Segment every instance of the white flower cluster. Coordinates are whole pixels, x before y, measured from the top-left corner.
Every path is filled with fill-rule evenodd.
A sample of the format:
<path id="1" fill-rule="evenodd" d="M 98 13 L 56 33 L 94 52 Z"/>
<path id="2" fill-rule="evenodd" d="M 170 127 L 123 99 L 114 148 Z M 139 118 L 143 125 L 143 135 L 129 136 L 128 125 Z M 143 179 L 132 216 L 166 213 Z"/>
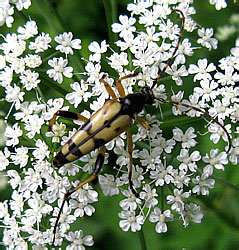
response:
<path id="1" fill-rule="evenodd" d="M 0 26 L 3 26 L 5 23 L 7 27 L 12 27 L 12 22 L 13 24 L 14 19 L 12 15 L 14 14 L 14 8 L 15 6 L 18 11 L 22 11 L 24 9 L 28 9 L 31 5 L 31 0 L 20 0 L 16 1 L 2 0 L 0 4 Z"/>
<path id="2" fill-rule="evenodd" d="M 217 41 L 213 36 L 213 28 L 198 27 L 191 16 L 197 12 L 189 0 L 178 0 L 167 1 L 153 0 L 128 4 L 127 10 L 131 12 L 131 16 L 121 15 L 118 23 L 112 24 L 112 30 L 121 37 L 116 43 L 118 50 L 110 49 L 105 40 L 100 43 L 92 42 L 88 48 L 91 53 L 85 65 L 80 82 L 72 82 L 69 86 L 73 91 L 64 95 L 68 102 L 66 107 L 63 98 L 54 98 L 44 101 L 39 85 L 43 84 L 39 78 L 48 76 L 49 88 L 62 91 L 60 84 L 67 78 L 73 78 L 73 68 L 67 64 L 75 50 L 81 49 L 81 39 L 74 39 L 71 32 L 58 35 L 54 39 L 57 44 L 54 52 L 50 34 L 38 33 L 37 23 L 30 21 L 23 27 L 19 27 L 16 33 L 6 35 L 0 47 L 0 88 L 5 91 L 4 101 L 10 106 L 6 119 L 8 123 L 5 130 L 6 145 L 0 153 L 0 171 L 5 171 L 13 190 L 11 200 L 0 203 L 0 214 L 1 224 L 5 228 L 2 241 L 4 245 L 12 248 L 26 249 L 29 243 L 36 247 L 46 247 L 52 243 L 54 227 L 65 193 L 78 185 L 81 172 L 92 174 L 97 151 L 84 156 L 77 163 L 68 163 L 58 170 L 52 167 L 52 159 L 61 141 L 62 146 L 77 130 L 73 129 L 66 137 L 66 124 L 55 122 L 50 132 L 42 133 L 47 130 L 45 125 L 59 109 L 69 111 L 69 106 L 77 108 L 82 102 L 86 103 L 93 97 L 89 107 L 93 113 L 103 106 L 109 95 L 100 79 L 104 76 L 106 81 L 118 95 L 115 85 L 115 79 L 139 70 L 138 76 L 121 81 L 127 95 L 144 86 L 152 86 L 153 79 L 157 77 L 168 61 L 177 46 L 178 38 L 181 34 L 181 23 L 173 21 L 176 15 L 182 17 L 175 9 L 181 11 L 185 17 L 184 29 L 188 32 L 197 32 L 198 38 L 194 48 L 190 39 L 183 37 L 172 63 L 167 67 L 165 75 L 169 75 L 176 86 L 184 86 L 183 78 L 191 74 L 197 86 L 187 100 L 183 99 L 184 91 L 171 94 L 167 90 L 167 84 L 158 85 L 153 90 L 156 97 L 186 103 L 200 109 L 206 110 L 223 124 L 232 137 L 232 146 L 228 154 L 218 145 L 208 153 L 204 153 L 198 146 L 198 135 L 192 126 L 184 130 L 175 125 L 170 127 L 171 134 L 165 134 L 164 124 L 155 113 L 164 112 L 158 100 L 148 112 L 139 116 L 145 117 L 151 127 L 150 131 L 138 125 L 133 128 L 138 131 L 133 136 L 133 167 L 132 182 L 139 195 L 137 198 L 128 188 L 129 152 L 125 133 L 105 146 L 109 150 L 113 150 L 117 157 L 114 175 L 102 171 L 98 179 L 104 195 L 120 195 L 124 198 L 120 201 L 119 226 L 125 231 L 139 231 L 146 220 L 156 224 L 155 229 L 158 234 L 167 232 L 168 222 L 180 219 L 186 228 L 190 222 L 200 223 L 203 217 L 200 206 L 192 202 L 191 196 L 209 195 L 210 189 L 214 188 L 215 181 L 212 176 L 215 169 L 224 170 L 224 166 L 230 162 L 234 165 L 238 164 L 239 152 L 239 129 L 237 125 L 239 118 L 239 88 L 236 84 L 239 80 L 239 47 L 232 48 L 230 56 L 220 59 L 218 67 L 205 58 L 199 59 L 196 64 L 187 64 L 187 57 L 195 55 L 194 49 L 203 46 L 209 50 L 217 48 Z M 67 249 L 84 249 L 83 245 L 88 246 L 93 245 L 93 237 L 89 235 L 84 237 L 81 230 L 72 232 L 70 226 L 78 217 L 91 216 L 96 210 L 91 204 L 98 201 L 98 194 L 88 183 L 73 194 L 65 204 L 59 221 L 54 244 L 60 247 L 64 241 L 68 243 Z M 210 140 L 217 145 L 221 138 L 227 143 L 227 138 L 224 130 L 211 120 L 208 125 L 208 130 L 211 134 Z M 171 112 L 176 116 L 185 114 L 190 117 L 198 117 L 202 114 L 196 110 L 174 105 Z M 45 51 L 62 53 L 62 57 L 48 59 L 50 67 L 41 75 L 41 68 L 44 63 L 44 55 Z M 111 77 L 103 68 L 106 59 L 110 68 L 116 71 L 115 77 Z M 222 8 L 225 1 L 210 1 L 218 9 Z M 92 113 L 85 111 L 83 115 L 88 118 Z M 23 7 L 30 1 L 20 1 Z M 107 164 L 108 153 L 104 162 Z"/>

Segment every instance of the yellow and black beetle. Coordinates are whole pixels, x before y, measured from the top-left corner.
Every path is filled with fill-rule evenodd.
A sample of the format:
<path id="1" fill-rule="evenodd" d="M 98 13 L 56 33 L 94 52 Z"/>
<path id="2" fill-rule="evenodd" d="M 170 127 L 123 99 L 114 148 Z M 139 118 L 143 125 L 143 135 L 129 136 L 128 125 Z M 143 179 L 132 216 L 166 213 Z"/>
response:
<path id="1" fill-rule="evenodd" d="M 85 122 L 74 135 L 70 138 L 53 159 L 53 165 L 58 168 L 66 164 L 74 161 L 87 154 L 95 149 L 100 148 L 99 152 L 92 175 L 87 179 L 81 182 L 73 189 L 65 193 L 63 201 L 57 218 L 55 224 L 53 232 L 54 236 L 53 241 L 54 244 L 57 226 L 63 209 L 64 204 L 68 197 L 83 186 L 96 178 L 100 171 L 104 163 L 105 147 L 104 145 L 115 138 L 123 132 L 127 132 L 128 150 L 130 159 L 129 174 L 129 188 L 136 197 L 137 193 L 134 188 L 131 180 L 132 174 L 132 156 L 133 146 L 132 137 L 130 130 L 134 119 L 147 129 L 151 127 L 141 118 L 136 115 L 141 112 L 146 104 L 152 105 L 155 99 L 162 103 L 168 103 L 174 105 L 181 105 L 200 112 L 219 125 L 224 130 L 227 135 L 229 143 L 229 152 L 231 145 L 230 136 L 224 126 L 204 111 L 196 107 L 180 102 L 173 101 L 155 97 L 152 90 L 156 86 L 157 82 L 162 76 L 165 71 L 170 64 L 176 53 L 180 44 L 184 27 L 185 18 L 181 10 L 173 10 L 180 13 L 182 17 L 182 23 L 179 37 L 175 48 L 167 63 L 156 79 L 153 79 L 153 83 L 151 88 L 147 87 L 143 87 L 140 92 L 126 95 L 123 87 L 121 81 L 131 77 L 134 77 L 138 74 L 130 74 L 119 78 L 116 84 L 120 97 L 119 102 L 113 90 L 105 79 L 105 75 L 100 80 L 104 85 L 112 99 L 108 101 L 92 116 L 88 119 L 80 114 L 68 111 L 60 110 L 55 113 L 49 124 L 49 130 L 55 122 L 58 116 L 66 118 Z"/>

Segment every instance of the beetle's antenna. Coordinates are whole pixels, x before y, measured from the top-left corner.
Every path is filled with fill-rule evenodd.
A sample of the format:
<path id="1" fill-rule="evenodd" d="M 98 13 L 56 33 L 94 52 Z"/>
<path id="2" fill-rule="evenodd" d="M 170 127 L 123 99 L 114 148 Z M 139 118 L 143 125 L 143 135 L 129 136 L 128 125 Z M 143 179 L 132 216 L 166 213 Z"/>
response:
<path id="1" fill-rule="evenodd" d="M 155 79 L 153 79 L 153 84 L 151 88 L 152 89 L 154 88 L 157 83 L 157 82 L 162 76 L 167 68 L 168 67 L 169 67 L 178 49 L 182 38 L 185 22 L 185 17 L 182 11 L 178 9 L 176 9 L 172 11 L 172 13 L 175 12 L 179 12 L 181 14 L 182 18 L 182 22 L 180 32 L 178 39 L 177 44 L 171 56 L 168 60 L 166 64 L 163 69 Z"/>
<path id="2" fill-rule="evenodd" d="M 165 100 L 162 98 L 155 98 L 162 103 L 168 103 L 175 106 L 180 105 L 188 108 L 193 109 L 201 113 L 217 124 L 223 129 L 227 136 L 228 140 L 228 148 L 226 152 L 228 153 L 230 151 L 231 147 L 231 138 L 229 133 L 225 127 L 218 121 L 210 115 L 210 114 L 203 110 L 194 106 L 181 102 L 169 100 Z"/>

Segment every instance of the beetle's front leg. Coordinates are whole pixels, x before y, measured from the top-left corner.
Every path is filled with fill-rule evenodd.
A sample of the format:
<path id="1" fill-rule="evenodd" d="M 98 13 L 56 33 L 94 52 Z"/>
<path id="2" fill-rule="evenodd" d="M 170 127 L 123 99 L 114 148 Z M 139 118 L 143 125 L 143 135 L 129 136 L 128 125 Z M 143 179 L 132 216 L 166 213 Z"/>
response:
<path id="1" fill-rule="evenodd" d="M 96 160 L 95 165 L 93 172 L 93 174 L 87 179 L 79 183 L 75 188 L 70 190 L 66 193 L 65 193 L 62 204 L 59 211 L 54 227 L 53 232 L 54 237 L 53 238 L 52 244 L 54 244 L 56 234 L 57 226 L 59 222 L 60 217 L 63 210 L 64 205 L 67 199 L 75 192 L 86 184 L 91 182 L 97 177 L 99 173 L 102 168 L 104 162 L 105 156 L 105 146 L 101 146 L 99 150 L 99 153 Z"/>
<path id="2" fill-rule="evenodd" d="M 52 127 L 56 122 L 57 117 L 60 117 L 58 116 L 69 119 L 82 121 L 85 122 L 89 119 L 87 118 L 82 115 L 78 113 L 73 112 L 64 110 L 58 110 L 53 116 L 53 117 L 49 123 L 48 128 L 49 131 L 53 130 L 51 129 Z"/>

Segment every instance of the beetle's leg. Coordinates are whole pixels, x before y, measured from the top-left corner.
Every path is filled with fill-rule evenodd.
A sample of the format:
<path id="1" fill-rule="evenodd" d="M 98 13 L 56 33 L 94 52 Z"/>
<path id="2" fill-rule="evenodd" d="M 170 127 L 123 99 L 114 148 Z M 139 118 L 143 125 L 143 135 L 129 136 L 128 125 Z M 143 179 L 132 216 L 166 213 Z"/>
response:
<path id="1" fill-rule="evenodd" d="M 107 76 L 105 75 L 103 75 L 103 76 L 99 81 L 103 83 L 104 83 L 104 85 L 107 91 L 112 98 L 113 100 L 117 100 L 117 98 L 112 88 L 111 87 L 104 78 Z"/>
<path id="2" fill-rule="evenodd" d="M 73 112 L 64 110 L 58 110 L 53 116 L 53 117 L 49 123 L 48 128 L 48 130 L 51 130 L 52 126 L 56 123 L 56 120 L 58 116 L 69 119 L 75 120 L 79 120 L 85 122 L 89 119 L 87 118 L 82 115 L 78 113 Z"/>
<path id="3" fill-rule="evenodd" d="M 138 73 L 131 73 L 133 74 L 129 74 L 119 78 L 117 81 L 116 85 L 120 96 L 122 98 L 126 96 L 124 88 L 121 82 L 121 81 L 126 79 L 129 78 L 137 76 Z"/>
<path id="4" fill-rule="evenodd" d="M 59 211 L 54 227 L 53 232 L 54 237 L 53 238 L 52 244 L 54 244 L 57 227 L 57 226 L 59 222 L 60 216 L 63 210 L 64 205 L 67 199 L 75 192 L 86 184 L 92 182 L 97 176 L 102 168 L 104 162 L 105 154 L 105 146 L 101 146 L 99 150 L 99 153 L 96 160 L 95 165 L 93 172 L 93 174 L 87 179 L 79 183 L 75 188 L 70 190 L 66 193 L 65 193 L 62 204 Z"/>
<path id="5" fill-rule="evenodd" d="M 136 120 L 141 126 L 147 130 L 150 130 L 150 126 L 145 120 L 138 116 L 136 116 Z"/>
<path id="6" fill-rule="evenodd" d="M 132 179 L 133 163 L 132 155 L 133 149 L 133 144 L 132 135 L 130 131 L 128 129 L 127 133 L 128 149 L 129 156 L 130 162 L 129 170 L 128 172 L 129 186 L 132 193 L 137 197 L 139 196 L 135 189 L 134 190 Z"/>

